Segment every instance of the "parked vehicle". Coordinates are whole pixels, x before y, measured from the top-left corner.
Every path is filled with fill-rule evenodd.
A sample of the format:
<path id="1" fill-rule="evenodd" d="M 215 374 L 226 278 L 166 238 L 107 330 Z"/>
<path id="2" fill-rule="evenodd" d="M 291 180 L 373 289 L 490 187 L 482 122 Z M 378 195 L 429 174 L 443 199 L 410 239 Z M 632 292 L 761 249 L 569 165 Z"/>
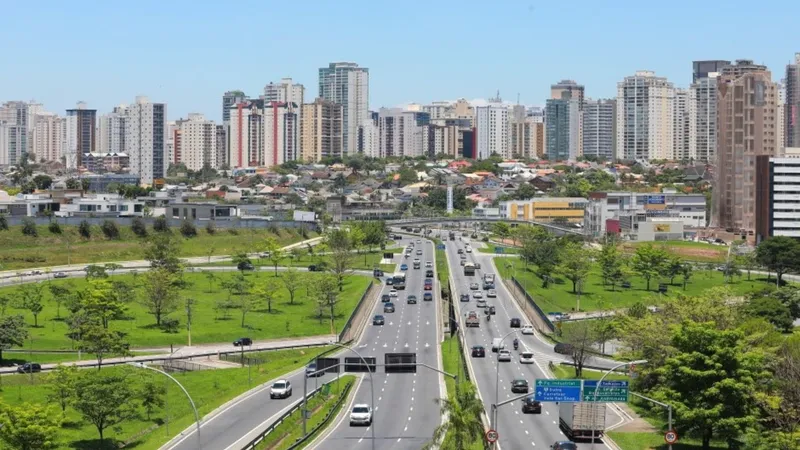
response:
<path id="1" fill-rule="evenodd" d="M 248 337 L 243 337 L 234 341 L 233 344 L 235 346 L 251 346 L 252 344 L 252 339 Z"/>
<path id="2" fill-rule="evenodd" d="M 598 438 L 602 438 L 605 427 L 605 417 L 606 409 L 604 403 L 581 402 L 562 402 L 559 406 L 559 417 L 560 427 L 567 438 L 573 441 L 580 439 L 587 439 L 591 441 L 592 437 Z"/>

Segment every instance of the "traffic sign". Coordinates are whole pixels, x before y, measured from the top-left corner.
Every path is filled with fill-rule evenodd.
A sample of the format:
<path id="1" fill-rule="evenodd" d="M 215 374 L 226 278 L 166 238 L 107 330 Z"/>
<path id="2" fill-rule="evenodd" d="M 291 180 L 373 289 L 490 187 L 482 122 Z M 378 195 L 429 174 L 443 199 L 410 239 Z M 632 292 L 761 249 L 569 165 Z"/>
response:
<path id="1" fill-rule="evenodd" d="M 677 432 L 673 430 L 670 430 L 665 433 L 665 439 L 666 443 L 670 444 L 670 445 L 675 443 L 678 441 L 678 437 Z"/>
<path id="2" fill-rule="evenodd" d="M 486 439 L 489 443 L 494 443 L 498 440 L 499 436 L 498 432 L 492 429 L 491 429 L 487 431 L 485 435 Z"/>
<path id="3" fill-rule="evenodd" d="M 500 254 L 504 254 L 506 248 L 497 246 L 495 248 L 495 253 Z"/>
<path id="4" fill-rule="evenodd" d="M 441 250 L 445 250 L 445 248 L 446 248 L 444 244 L 438 244 L 437 247 L 437 249 Z"/>
<path id="5" fill-rule="evenodd" d="M 535 400 L 542 402 L 577 402 L 581 401 L 581 380 L 575 380 L 569 379 L 565 380 L 551 379 L 537 379 L 535 385 Z"/>
<path id="6" fill-rule="evenodd" d="M 629 395 L 629 382 L 621 380 L 604 380 L 598 388 L 598 380 L 585 380 L 583 386 L 583 401 L 590 402 L 627 402 Z"/>

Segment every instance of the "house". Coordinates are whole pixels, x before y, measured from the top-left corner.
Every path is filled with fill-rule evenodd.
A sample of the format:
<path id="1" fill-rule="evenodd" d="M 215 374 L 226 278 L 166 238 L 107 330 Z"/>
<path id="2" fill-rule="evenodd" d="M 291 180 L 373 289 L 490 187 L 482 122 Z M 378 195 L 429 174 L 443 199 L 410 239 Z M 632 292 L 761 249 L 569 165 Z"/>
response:
<path id="1" fill-rule="evenodd" d="M 238 207 L 234 205 L 229 205 L 214 203 L 179 203 L 175 202 L 167 207 L 165 213 L 165 217 L 176 219 L 205 220 L 228 219 L 238 216 Z"/>
<path id="2" fill-rule="evenodd" d="M 538 191 L 549 192 L 556 188 L 556 183 L 551 177 L 544 175 L 546 176 L 537 176 L 530 181 L 530 184 L 534 186 Z"/>
<path id="3" fill-rule="evenodd" d="M 455 171 L 459 171 L 465 168 L 471 167 L 472 165 L 469 161 L 463 160 L 456 160 L 451 162 L 447 165 L 448 170 L 449 169 Z"/>

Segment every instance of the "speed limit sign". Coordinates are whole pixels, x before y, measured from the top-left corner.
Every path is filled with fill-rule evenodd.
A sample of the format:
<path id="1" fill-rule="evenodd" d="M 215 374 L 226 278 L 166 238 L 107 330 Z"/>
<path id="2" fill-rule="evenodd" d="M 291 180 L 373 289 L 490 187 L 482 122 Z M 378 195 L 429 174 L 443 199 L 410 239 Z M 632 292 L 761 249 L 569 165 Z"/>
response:
<path id="1" fill-rule="evenodd" d="M 666 443 L 671 444 L 675 444 L 678 440 L 678 436 L 675 430 L 670 430 L 665 433 L 665 439 Z"/>
<path id="2" fill-rule="evenodd" d="M 489 443 L 494 443 L 498 440 L 499 436 L 499 435 L 495 430 L 491 429 L 487 431 L 485 435 L 486 439 Z"/>

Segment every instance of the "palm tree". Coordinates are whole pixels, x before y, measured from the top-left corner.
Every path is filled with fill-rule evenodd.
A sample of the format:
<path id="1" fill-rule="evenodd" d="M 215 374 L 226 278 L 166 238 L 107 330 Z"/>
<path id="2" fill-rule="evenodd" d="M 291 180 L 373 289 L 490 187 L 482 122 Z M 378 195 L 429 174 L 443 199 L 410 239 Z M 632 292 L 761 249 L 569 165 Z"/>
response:
<path id="1" fill-rule="evenodd" d="M 434 400 L 441 408 L 441 412 L 447 415 L 448 420 L 435 429 L 432 440 L 424 446 L 422 450 L 429 450 L 436 447 L 442 450 L 458 450 L 466 448 L 474 442 L 483 440 L 485 431 L 481 418 L 484 408 L 482 403 L 477 397 L 474 385 L 470 383 L 460 383 L 457 387 L 454 399 L 438 399 Z M 444 440 L 446 435 L 448 439 Z"/>

